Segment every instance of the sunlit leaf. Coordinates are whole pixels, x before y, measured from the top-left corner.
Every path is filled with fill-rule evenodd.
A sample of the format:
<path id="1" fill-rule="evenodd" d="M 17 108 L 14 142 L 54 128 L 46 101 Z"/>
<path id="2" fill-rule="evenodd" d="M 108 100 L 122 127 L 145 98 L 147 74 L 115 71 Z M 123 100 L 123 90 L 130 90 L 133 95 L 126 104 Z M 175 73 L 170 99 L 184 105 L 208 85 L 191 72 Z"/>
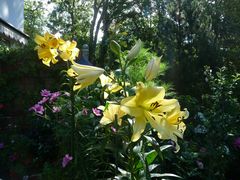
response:
<path id="1" fill-rule="evenodd" d="M 172 148 L 174 146 L 172 145 L 164 145 L 160 147 L 160 150 L 163 151 L 169 148 Z"/>
<path id="2" fill-rule="evenodd" d="M 171 173 L 162 173 L 164 174 L 156 173 L 151 173 L 150 176 L 151 174 L 151 178 L 162 177 L 162 178 L 165 177 L 170 177 L 181 178 L 181 179 L 183 178 L 179 176 Z"/>

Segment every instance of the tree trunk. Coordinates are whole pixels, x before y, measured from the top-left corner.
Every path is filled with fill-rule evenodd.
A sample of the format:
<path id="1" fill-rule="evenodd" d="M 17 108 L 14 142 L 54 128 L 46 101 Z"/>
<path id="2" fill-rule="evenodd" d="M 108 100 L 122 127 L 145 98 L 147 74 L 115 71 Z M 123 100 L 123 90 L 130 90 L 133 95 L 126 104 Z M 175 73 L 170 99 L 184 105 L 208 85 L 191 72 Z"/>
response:
<path id="1" fill-rule="evenodd" d="M 98 61 L 99 66 L 104 67 L 106 60 L 105 58 L 107 57 L 107 52 L 108 42 L 107 42 L 109 37 L 109 33 L 108 30 L 111 23 L 111 21 L 109 17 L 109 15 L 107 11 L 108 9 L 109 2 L 110 1 L 106 0 L 103 5 L 103 11 L 101 16 L 103 17 L 101 17 L 103 20 L 103 36 L 102 41 L 100 46 L 99 55 L 100 53 L 99 58 L 99 63 Z"/>
<path id="2" fill-rule="evenodd" d="M 90 31 L 89 46 L 89 57 L 90 63 L 91 61 L 94 65 L 96 63 L 94 62 L 96 57 L 95 56 L 96 44 L 94 42 L 94 30 L 97 18 L 97 15 L 99 11 L 100 6 L 101 5 L 97 6 L 97 0 L 94 0 L 93 11 L 94 11 L 93 14 L 93 19 L 91 23 Z"/>

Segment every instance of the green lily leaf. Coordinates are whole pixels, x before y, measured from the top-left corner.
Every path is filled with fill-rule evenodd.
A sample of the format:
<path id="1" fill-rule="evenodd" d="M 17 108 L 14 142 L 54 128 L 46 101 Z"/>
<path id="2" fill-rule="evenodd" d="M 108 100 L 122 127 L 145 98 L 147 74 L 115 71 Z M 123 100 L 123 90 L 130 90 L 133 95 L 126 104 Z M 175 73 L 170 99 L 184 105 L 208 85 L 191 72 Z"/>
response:
<path id="1" fill-rule="evenodd" d="M 146 161 L 149 166 L 156 158 L 158 154 L 155 150 L 153 150 L 149 152 L 144 154 L 145 158 Z M 136 167 L 136 169 L 139 169 L 143 168 L 143 165 L 141 161 L 139 161 Z"/>
<path id="2" fill-rule="evenodd" d="M 164 145 L 160 147 L 160 150 L 163 151 L 169 148 L 172 148 L 174 146 L 172 145 Z"/>
<path id="3" fill-rule="evenodd" d="M 157 173 L 151 173 L 150 176 L 151 174 L 151 178 L 162 177 L 162 178 L 165 177 L 173 177 L 182 179 L 183 178 L 179 176 L 171 173 L 165 173 L 161 174 Z"/>
<path id="4" fill-rule="evenodd" d="M 159 166 L 161 164 L 152 164 L 150 165 L 149 166 L 149 172 L 153 171 L 153 170 Z"/>

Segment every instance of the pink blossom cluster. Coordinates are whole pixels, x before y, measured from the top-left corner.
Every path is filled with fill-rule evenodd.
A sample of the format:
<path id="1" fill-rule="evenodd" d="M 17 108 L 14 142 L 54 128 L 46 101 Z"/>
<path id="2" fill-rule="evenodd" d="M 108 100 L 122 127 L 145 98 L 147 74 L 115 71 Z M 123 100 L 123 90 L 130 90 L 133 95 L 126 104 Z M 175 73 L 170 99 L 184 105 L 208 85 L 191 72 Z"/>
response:
<path id="1" fill-rule="evenodd" d="M 55 102 L 61 94 L 61 93 L 57 91 L 58 92 L 50 92 L 50 91 L 46 89 L 42 89 L 44 90 L 41 90 L 40 95 L 41 93 L 42 98 L 38 103 L 34 105 L 30 108 L 29 107 L 29 111 L 33 111 L 38 114 L 43 115 L 44 111 L 45 111 L 44 106 L 44 104 L 48 102 L 51 103 Z M 53 113 L 57 113 L 61 111 L 60 107 L 54 106 L 52 110 Z"/>
<path id="2" fill-rule="evenodd" d="M 66 154 L 63 158 L 62 163 L 62 167 L 65 168 L 69 162 L 74 158 L 68 154 Z"/>
<path id="3" fill-rule="evenodd" d="M 93 115 L 94 113 L 96 117 L 97 116 L 101 116 L 102 115 L 101 110 L 100 110 L 96 108 L 92 108 Z"/>

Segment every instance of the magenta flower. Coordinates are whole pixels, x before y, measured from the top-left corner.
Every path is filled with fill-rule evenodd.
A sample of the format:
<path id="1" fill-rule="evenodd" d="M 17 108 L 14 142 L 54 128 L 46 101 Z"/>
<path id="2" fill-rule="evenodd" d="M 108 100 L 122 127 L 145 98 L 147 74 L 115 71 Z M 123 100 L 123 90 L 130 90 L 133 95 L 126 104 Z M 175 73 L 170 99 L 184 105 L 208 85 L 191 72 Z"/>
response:
<path id="1" fill-rule="evenodd" d="M 3 149 L 4 147 L 4 143 L 0 143 L 0 149 Z"/>
<path id="2" fill-rule="evenodd" d="M 49 100 L 49 97 L 43 97 L 42 100 L 39 101 L 38 104 L 41 105 L 45 103 Z"/>
<path id="3" fill-rule="evenodd" d="M 39 104 L 35 104 L 34 106 L 29 109 L 29 111 L 32 111 L 33 109 L 34 112 L 42 115 L 44 111 L 44 110 L 43 106 Z"/>
<path id="4" fill-rule="evenodd" d="M 86 116 L 87 114 L 88 116 L 88 109 L 87 108 L 83 108 L 82 111 L 82 115 Z"/>
<path id="5" fill-rule="evenodd" d="M 51 92 L 49 90 L 45 89 L 44 89 L 42 90 L 41 91 L 41 96 L 46 97 L 47 97 L 51 96 Z"/>
<path id="6" fill-rule="evenodd" d="M 73 158 L 72 156 L 69 156 L 69 154 L 66 154 L 63 158 L 62 162 L 62 166 L 64 169 L 67 165 Z"/>
<path id="7" fill-rule="evenodd" d="M 55 92 L 53 93 L 52 93 L 50 98 L 50 102 L 54 102 L 61 94 L 60 92 Z"/>
<path id="8" fill-rule="evenodd" d="M 61 111 L 61 108 L 56 106 L 53 106 L 52 112 L 55 113 L 57 113 Z"/>
<path id="9" fill-rule="evenodd" d="M 100 110 L 96 108 L 92 108 L 92 112 L 97 116 L 101 116 L 102 114 L 101 115 L 101 110 Z"/>
<path id="10" fill-rule="evenodd" d="M 111 126 L 110 128 L 112 131 L 112 132 L 116 133 L 116 131 L 117 131 L 115 127 Z"/>
<path id="11" fill-rule="evenodd" d="M 233 145 L 235 148 L 240 150 L 240 137 L 238 137 L 234 140 Z"/>

